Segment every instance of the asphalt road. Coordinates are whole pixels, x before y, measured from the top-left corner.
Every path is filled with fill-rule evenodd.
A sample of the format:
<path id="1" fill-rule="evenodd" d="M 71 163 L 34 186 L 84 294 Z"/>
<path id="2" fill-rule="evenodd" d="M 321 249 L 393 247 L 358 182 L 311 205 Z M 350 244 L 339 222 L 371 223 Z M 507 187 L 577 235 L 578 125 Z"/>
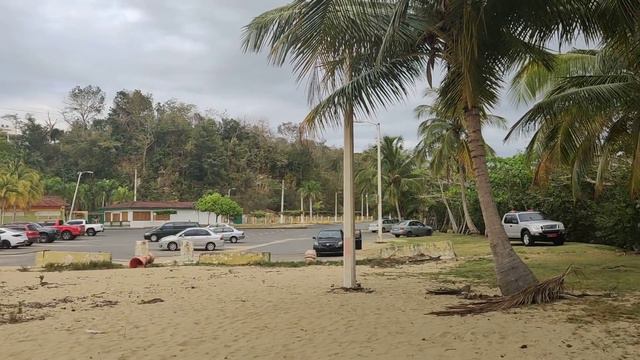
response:
<path id="1" fill-rule="evenodd" d="M 143 240 L 144 229 L 117 229 L 98 234 L 94 237 L 84 236 L 68 241 L 59 240 L 50 244 L 34 244 L 29 247 L 23 247 L 15 249 L 0 249 L 0 266 L 34 266 L 35 252 L 42 250 L 77 251 L 82 252 L 108 252 L 112 253 L 114 261 L 128 261 L 134 254 L 136 240 Z M 246 239 L 236 244 L 225 243 L 225 251 L 232 249 L 260 252 L 272 252 L 272 260 L 280 261 L 287 260 L 302 260 L 305 251 L 312 248 L 312 238 L 321 228 L 339 228 L 339 225 L 315 225 L 305 229 L 245 229 Z M 363 248 L 375 241 L 377 235 L 364 230 L 367 224 L 357 224 L 358 228 L 363 229 Z M 150 251 L 157 257 L 175 256 L 180 253 L 159 250 L 156 243 L 150 243 Z M 384 238 L 391 238 L 390 234 L 384 234 Z M 331 260 L 331 256 L 323 259 Z"/>

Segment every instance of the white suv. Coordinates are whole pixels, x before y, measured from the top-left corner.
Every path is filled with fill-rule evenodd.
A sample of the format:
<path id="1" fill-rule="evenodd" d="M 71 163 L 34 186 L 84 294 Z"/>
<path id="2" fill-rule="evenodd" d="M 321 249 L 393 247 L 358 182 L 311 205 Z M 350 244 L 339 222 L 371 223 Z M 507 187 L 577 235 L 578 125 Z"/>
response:
<path id="1" fill-rule="evenodd" d="M 566 232 L 563 223 L 556 221 L 545 219 L 541 212 L 531 211 L 519 212 L 513 211 L 504 215 L 502 221 L 503 227 L 509 238 L 516 239 L 520 239 L 525 246 L 531 246 L 537 241 L 551 241 L 556 245 L 560 245 L 564 244 Z"/>
<path id="2" fill-rule="evenodd" d="M 25 233 L 5 228 L 0 228 L 0 247 L 5 249 L 14 248 L 25 245 L 29 241 Z"/>

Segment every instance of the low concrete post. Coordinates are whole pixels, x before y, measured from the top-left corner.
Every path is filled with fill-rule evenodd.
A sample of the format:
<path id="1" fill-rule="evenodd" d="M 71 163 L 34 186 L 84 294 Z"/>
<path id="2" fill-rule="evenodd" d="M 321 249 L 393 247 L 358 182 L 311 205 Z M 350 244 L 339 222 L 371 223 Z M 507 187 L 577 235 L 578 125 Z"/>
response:
<path id="1" fill-rule="evenodd" d="M 181 254 L 181 258 L 183 263 L 192 263 L 195 261 L 194 258 L 194 253 L 193 244 L 192 242 L 187 240 L 183 240 L 180 248 Z"/>
<path id="2" fill-rule="evenodd" d="M 134 256 L 148 256 L 149 254 L 149 245 L 147 240 L 143 240 L 141 241 L 136 241 Z"/>

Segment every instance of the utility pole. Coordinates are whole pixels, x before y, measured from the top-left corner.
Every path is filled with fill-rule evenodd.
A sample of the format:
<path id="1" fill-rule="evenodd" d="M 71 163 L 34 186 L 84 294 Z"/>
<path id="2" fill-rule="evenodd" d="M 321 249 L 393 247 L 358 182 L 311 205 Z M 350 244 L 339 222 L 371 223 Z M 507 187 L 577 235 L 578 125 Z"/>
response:
<path id="1" fill-rule="evenodd" d="M 380 123 L 377 123 L 377 177 L 378 206 L 378 223 L 377 242 L 381 243 L 383 242 L 382 237 L 382 187 L 381 164 L 381 127 Z"/>
<path id="2" fill-rule="evenodd" d="M 136 202 L 137 200 L 137 182 L 138 184 L 137 175 L 137 168 L 135 168 L 134 171 L 134 196 L 133 201 Z"/>
<path id="3" fill-rule="evenodd" d="M 71 219 L 74 209 L 77 195 L 80 181 L 81 180 L 81 176 L 86 173 L 89 174 L 93 174 L 93 171 L 81 171 L 79 172 L 78 173 L 78 177 L 76 187 L 74 193 L 74 194 L 69 215 L 67 220 L 71 220 Z"/>
<path id="4" fill-rule="evenodd" d="M 369 203 L 368 192 L 365 196 L 366 202 L 366 217 L 368 221 L 369 218 Z"/>
<path id="5" fill-rule="evenodd" d="M 280 223 L 283 224 L 284 222 L 284 197 L 285 185 L 285 181 L 283 177 L 282 181 L 281 198 L 280 221 Z"/>

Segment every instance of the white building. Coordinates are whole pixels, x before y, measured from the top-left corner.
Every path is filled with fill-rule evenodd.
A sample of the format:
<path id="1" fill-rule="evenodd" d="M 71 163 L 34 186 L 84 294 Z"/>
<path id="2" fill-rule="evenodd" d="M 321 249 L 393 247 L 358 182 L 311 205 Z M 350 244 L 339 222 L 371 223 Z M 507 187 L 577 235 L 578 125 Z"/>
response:
<path id="1" fill-rule="evenodd" d="M 0 133 L 7 137 L 12 136 L 17 136 L 21 134 L 20 127 L 20 122 L 17 116 L 11 115 L 0 116 Z"/>
<path id="2" fill-rule="evenodd" d="M 193 202 L 161 201 L 136 201 L 134 202 L 126 202 L 112 205 L 104 208 L 104 213 L 105 225 L 118 226 L 124 226 L 134 228 L 140 228 L 155 227 L 170 221 L 184 221 L 197 222 L 201 224 L 208 224 L 215 219 L 215 213 L 201 212 L 195 209 Z"/>

